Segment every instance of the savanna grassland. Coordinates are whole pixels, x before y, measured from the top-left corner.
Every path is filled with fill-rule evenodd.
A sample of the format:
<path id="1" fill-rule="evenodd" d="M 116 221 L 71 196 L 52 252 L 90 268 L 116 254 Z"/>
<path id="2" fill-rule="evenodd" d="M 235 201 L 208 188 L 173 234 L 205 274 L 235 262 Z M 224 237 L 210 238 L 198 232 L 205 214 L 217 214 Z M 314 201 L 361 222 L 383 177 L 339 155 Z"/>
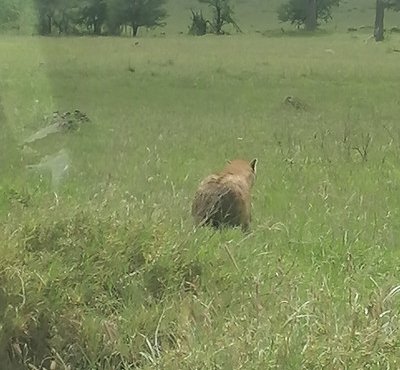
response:
<path id="1" fill-rule="evenodd" d="M 399 37 L 393 34 L 383 43 L 366 42 L 369 33 L 328 32 L 307 36 L 301 33 L 289 35 L 251 33 L 221 37 L 209 36 L 194 38 L 183 35 L 137 38 L 77 38 L 1 37 L 0 42 L 1 139 L 0 220 L 0 369 L 282 369 L 399 369 L 400 348 L 399 303 L 400 170 L 399 83 Z M 194 230 L 190 216 L 190 201 L 201 178 L 237 157 L 259 160 L 253 199 L 252 234 L 244 235 L 238 229 L 217 232 L 207 229 Z M 52 135 L 22 148 L 21 141 L 43 126 L 43 117 L 55 110 L 85 111 L 91 120 L 75 133 Z M 29 171 L 25 167 L 61 149 L 68 151 L 71 161 L 63 182 L 53 190 L 47 172 Z M 305 109 L 297 109 L 282 102 L 290 94 L 305 103 Z"/>

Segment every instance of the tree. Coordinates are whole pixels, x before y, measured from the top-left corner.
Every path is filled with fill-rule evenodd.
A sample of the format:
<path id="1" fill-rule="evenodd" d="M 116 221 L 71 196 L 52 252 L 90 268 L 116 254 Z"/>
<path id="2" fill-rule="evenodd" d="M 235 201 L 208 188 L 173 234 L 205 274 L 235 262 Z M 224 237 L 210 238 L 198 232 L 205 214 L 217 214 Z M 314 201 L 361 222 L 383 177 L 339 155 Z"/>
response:
<path id="1" fill-rule="evenodd" d="M 55 4 L 55 10 L 53 16 L 53 23 L 58 30 L 58 34 L 69 34 L 76 30 L 76 26 L 79 24 L 80 12 L 79 4 L 79 0 L 52 0 Z"/>
<path id="2" fill-rule="evenodd" d="M 88 30 L 92 32 L 96 35 L 101 35 L 102 29 L 107 17 L 107 5 L 106 0 L 85 0 L 80 2 L 80 23 L 84 24 Z"/>
<path id="3" fill-rule="evenodd" d="M 281 22 L 289 22 L 299 27 L 304 25 L 306 30 L 313 31 L 317 28 L 320 23 L 320 21 L 327 22 L 332 19 L 332 8 L 339 5 L 340 0 L 290 0 L 286 3 L 281 5 L 278 9 L 278 17 Z"/>
<path id="4" fill-rule="evenodd" d="M 212 9 L 213 13 L 213 18 L 210 24 L 212 28 L 214 33 L 219 34 L 224 34 L 224 31 L 222 29 L 224 25 L 228 24 L 232 24 L 238 32 L 242 32 L 239 27 L 232 17 L 234 13 L 231 5 L 230 4 L 230 0 L 197 0 L 201 3 L 204 3 L 209 5 Z"/>
<path id="5" fill-rule="evenodd" d="M 35 4 L 38 12 L 38 32 L 42 35 L 51 35 L 53 31 L 53 26 L 57 28 L 59 34 L 63 33 L 65 34 L 69 34 L 79 21 L 79 0 L 35 0 Z"/>
<path id="6" fill-rule="evenodd" d="M 166 0 L 109 0 L 108 25 L 111 33 L 116 33 L 120 32 L 122 26 L 131 26 L 133 36 L 137 36 L 139 27 L 145 26 L 150 28 L 165 25 L 164 19 L 166 18 L 167 13 L 164 7 Z"/>
<path id="7" fill-rule="evenodd" d="M 205 35 L 207 32 L 207 20 L 205 20 L 201 11 L 197 12 L 193 10 L 191 10 L 192 14 L 192 23 L 190 27 L 189 28 L 189 35 L 193 35 L 200 36 Z"/>
<path id="8" fill-rule="evenodd" d="M 40 35 L 50 35 L 52 32 L 53 18 L 55 10 L 55 3 L 50 0 L 35 0 L 35 3 L 38 14 L 38 31 Z"/>
<path id="9" fill-rule="evenodd" d="M 305 22 L 305 29 L 311 31 L 315 30 L 317 27 L 317 0 L 308 0 L 307 8 L 307 12 Z"/>
<path id="10" fill-rule="evenodd" d="M 384 17 L 385 9 L 391 9 L 396 11 L 400 11 L 400 0 L 376 0 L 375 26 L 374 29 L 374 37 L 377 42 L 379 41 L 383 41 L 384 39 Z"/>
<path id="11" fill-rule="evenodd" d="M 16 22 L 19 18 L 20 13 L 19 4 L 14 0 L 0 0 L 0 27 L 2 27 L 7 26 Z"/>
<path id="12" fill-rule="evenodd" d="M 376 41 L 383 41 L 384 37 L 384 18 L 385 4 L 383 0 L 376 0 L 376 10 L 375 19 L 374 36 Z"/>

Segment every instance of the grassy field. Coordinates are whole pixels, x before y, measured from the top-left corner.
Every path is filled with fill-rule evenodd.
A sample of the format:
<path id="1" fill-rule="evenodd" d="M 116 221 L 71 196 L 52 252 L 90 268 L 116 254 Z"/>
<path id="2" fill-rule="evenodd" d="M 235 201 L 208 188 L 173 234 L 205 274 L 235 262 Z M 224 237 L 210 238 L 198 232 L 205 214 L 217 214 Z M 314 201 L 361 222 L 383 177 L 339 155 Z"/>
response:
<path id="1" fill-rule="evenodd" d="M 400 38 L 392 34 L 385 43 L 364 42 L 368 34 L 325 33 L 309 36 L 264 37 L 259 34 L 195 38 L 179 36 L 140 39 L 72 38 L 4 37 L 0 40 L 0 96 L 2 104 L 0 146 L 2 173 L 0 180 L 0 369 L 227 369 L 397 369 L 400 365 L 399 298 L 398 293 L 400 266 L 399 235 L 400 144 L 398 71 Z M 257 180 L 254 188 L 252 234 L 245 236 L 238 229 L 215 233 L 209 229 L 194 230 L 190 216 L 190 201 L 201 178 L 237 157 L 259 160 Z M 54 111 L 85 111 L 92 120 L 75 133 L 54 135 L 22 148 L 20 142 L 43 126 L 43 116 Z M 52 191 L 48 174 L 25 170 L 25 166 L 65 148 L 71 158 L 68 174 L 59 188 Z M 297 96 L 308 105 L 305 111 L 282 104 L 287 95 Z"/>

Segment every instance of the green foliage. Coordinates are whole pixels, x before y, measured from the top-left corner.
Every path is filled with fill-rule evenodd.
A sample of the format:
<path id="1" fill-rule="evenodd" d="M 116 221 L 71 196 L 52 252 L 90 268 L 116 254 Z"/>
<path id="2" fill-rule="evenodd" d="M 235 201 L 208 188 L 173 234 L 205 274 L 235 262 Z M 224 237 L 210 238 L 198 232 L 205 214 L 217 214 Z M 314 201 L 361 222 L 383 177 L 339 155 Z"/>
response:
<path id="1" fill-rule="evenodd" d="M 55 2 L 56 6 L 53 16 L 53 23 L 57 30 L 58 34 L 63 34 L 80 33 L 76 28 L 80 15 L 80 11 L 79 4 L 80 0 L 59 0 Z"/>
<path id="2" fill-rule="evenodd" d="M 54 29 L 56 30 L 58 34 L 63 34 L 78 33 L 77 26 L 80 15 L 79 0 L 34 0 L 38 15 L 38 25 L 37 25 L 39 34 L 44 35 L 49 35 L 53 33 Z"/>
<path id="3" fill-rule="evenodd" d="M 0 29 L 4 29 L 11 28 L 15 27 L 16 23 L 18 20 L 20 15 L 20 11 L 21 7 L 19 2 L 15 0 L 0 0 Z"/>
<path id="4" fill-rule="evenodd" d="M 400 0 L 383 0 L 384 3 L 386 8 L 391 9 L 396 11 L 400 11 Z"/>
<path id="5" fill-rule="evenodd" d="M 167 0 L 109 0 L 108 4 L 109 12 L 109 27 L 112 33 L 117 33 L 121 32 L 123 26 L 127 26 L 131 27 L 133 36 L 137 35 L 139 27 L 144 26 L 150 28 L 165 25 L 164 19 L 166 18 L 167 13 L 164 7 Z"/>
<path id="6" fill-rule="evenodd" d="M 150 27 L 161 26 L 165 24 L 163 20 L 166 16 L 166 12 L 163 6 L 167 0 L 87 0 L 83 1 L 75 0 L 35 0 L 39 18 L 38 30 L 41 35 L 52 34 L 55 30 L 60 34 L 83 33 L 92 33 L 98 35 L 102 34 L 105 30 L 104 25 L 107 24 L 107 33 L 120 34 L 123 26 L 128 26 L 132 28 L 134 36 L 136 35 L 139 27 L 143 26 Z"/>
<path id="7" fill-rule="evenodd" d="M 101 35 L 103 26 L 105 24 L 107 17 L 107 0 L 85 0 L 80 2 L 80 22 L 85 25 L 88 30 L 96 35 Z"/>
<path id="8" fill-rule="evenodd" d="M 52 30 L 53 20 L 52 22 L 52 17 L 54 13 L 54 7 L 53 3 L 48 0 L 34 0 L 37 12 L 38 18 L 37 30 L 40 35 L 47 35 L 51 34 Z"/>
<path id="9" fill-rule="evenodd" d="M 289 22 L 296 25 L 298 27 L 303 26 L 306 22 L 307 17 L 308 13 L 308 8 L 309 0 L 290 0 L 286 3 L 281 5 L 278 9 L 278 19 L 283 22 Z M 340 0 L 316 0 L 317 10 L 317 20 L 327 22 L 332 19 L 332 7 L 339 5 Z"/>

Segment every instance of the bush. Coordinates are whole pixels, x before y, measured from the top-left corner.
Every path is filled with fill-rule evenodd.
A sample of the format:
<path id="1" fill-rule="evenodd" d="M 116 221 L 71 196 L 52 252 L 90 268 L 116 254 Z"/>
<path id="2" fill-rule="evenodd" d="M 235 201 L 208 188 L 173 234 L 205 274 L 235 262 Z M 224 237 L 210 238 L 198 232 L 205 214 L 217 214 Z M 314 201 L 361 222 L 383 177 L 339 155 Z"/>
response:
<path id="1" fill-rule="evenodd" d="M 192 35 L 201 36 L 206 34 L 207 30 L 207 22 L 204 18 L 202 12 L 200 11 L 197 12 L 192 10 L 192 23 L 189 29 L 189 34 Z"/>
<path id="2" fill-rule="evenodd" d="M 310 7 L 313 2 L 311 2 L 308 0 L 290 0 L 286 3 L 281 5 L 278 9 L 278 17 L 280 21 L 285 22 L 289 22 L 296 25 L 298 27 L 305 25 L 310 14 Z M 332 7 L 339 5 L 340 0 L 318 0 L 313 4 L 317 6 L 316 7 L 316 26 L 320 23 L 319 21 L 327 22 L 332 19 Z"/>

